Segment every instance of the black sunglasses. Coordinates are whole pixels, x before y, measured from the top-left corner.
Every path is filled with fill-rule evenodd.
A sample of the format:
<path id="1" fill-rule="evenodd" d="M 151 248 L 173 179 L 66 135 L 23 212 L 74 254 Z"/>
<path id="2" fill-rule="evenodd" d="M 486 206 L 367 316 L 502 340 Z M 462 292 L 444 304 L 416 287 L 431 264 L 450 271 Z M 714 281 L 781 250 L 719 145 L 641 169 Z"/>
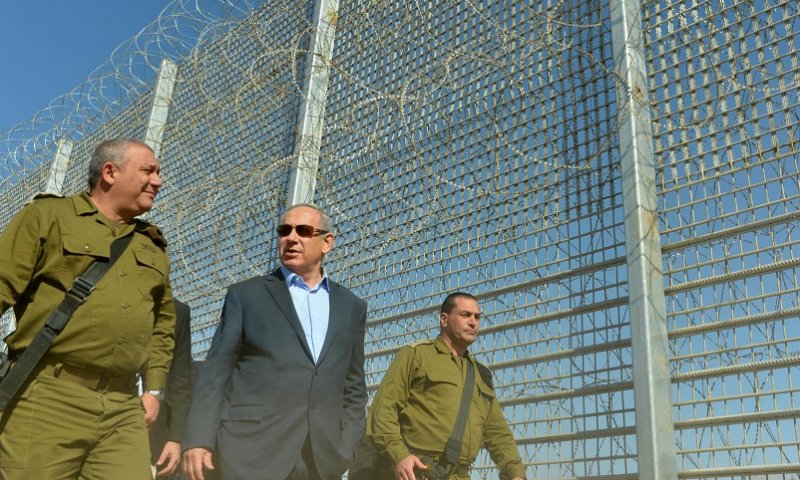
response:
<path id="1" fill-rule="evenodd" d="M 280 224 L 274 229 L 280 237 L 284 237 L 290 235 L 293 229 L 296 231 L 298 236 L 306 238 L 309 238 L 316 235 L 323 235 L 329 233 L 328 231 L 315 228 L 309 225 L 296 225 L 294 226 L 286 224 Z"/>

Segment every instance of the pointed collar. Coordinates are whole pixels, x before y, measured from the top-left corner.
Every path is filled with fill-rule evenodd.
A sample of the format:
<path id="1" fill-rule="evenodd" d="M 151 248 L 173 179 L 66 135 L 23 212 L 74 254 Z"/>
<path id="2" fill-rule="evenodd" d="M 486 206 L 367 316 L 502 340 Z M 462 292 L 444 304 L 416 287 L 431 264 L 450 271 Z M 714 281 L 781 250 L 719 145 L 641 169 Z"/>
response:
<path id="1" fill-rule="evenodd" d="M 303 279 L 297 274 L 293 272 L 284 266 L 280 265 L 280 270 L 287 287 L 291 287 L 293 285 L 298 285 L 307 288 L 309 288 Z M 321 288 L 330 293 L 330 288 L 328 282 L 328 278 L 323 268 L 323 274 L 322 279 L 320 283 L 316 288 L 317 289 Z"/>
<path id="2" fill-rule="evenodd" d="M 77 215 L 83 216 L 84 215 L 94 214 L 99 212 L 97 208 L 91 198 L 88 192 L 85 191 L 72 197 L 75 210 Z"/>
<path id="3" fill-rule="evenodd" d="M 450 349 L 450 348 L 444 341 L 441 334 L 434 339 L 434 345 L 438 352 L 444 354 L 455 356 Z M 469 350 L 466 350 L 464 354 L 464 358 L 470 358 Z"/>

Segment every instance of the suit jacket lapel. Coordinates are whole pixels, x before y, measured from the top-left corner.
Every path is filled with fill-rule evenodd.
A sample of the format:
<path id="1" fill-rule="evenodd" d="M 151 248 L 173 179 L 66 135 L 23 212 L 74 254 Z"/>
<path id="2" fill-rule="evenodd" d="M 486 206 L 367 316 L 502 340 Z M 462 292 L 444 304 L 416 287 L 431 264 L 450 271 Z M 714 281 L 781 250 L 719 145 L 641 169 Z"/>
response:
<path id="1" fill-rule="evenodd" d="M 328 279 L 329 293 L 329 319 L 327 332 L 317 363 L 321 364 L 330 346 L 340 330 L 344 328 L 344 324 L 346 320 L 345 312 L 346 308 L 342 304 L 341 287 L 337 284 Z"/>
<path id="2" fill-rule="evenodd" d="M 309 359 L 313 361 L 313 356 L 309 346 L 307 343 L 304 331 L 295 310 L 292 298 L 288 288 L 285 283 L 285 279 L 279 268 L 271 274 L 265 277 L 267 290 L 272 296 L 284 316 L 295 331 L 301 344 Z"/>

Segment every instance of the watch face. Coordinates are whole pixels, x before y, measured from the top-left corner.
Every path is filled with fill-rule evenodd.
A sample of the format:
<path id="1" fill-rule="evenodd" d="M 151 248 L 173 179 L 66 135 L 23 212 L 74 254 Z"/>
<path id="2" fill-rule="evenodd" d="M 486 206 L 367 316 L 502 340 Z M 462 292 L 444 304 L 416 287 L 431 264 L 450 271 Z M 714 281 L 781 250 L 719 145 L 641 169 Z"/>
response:
<path id="1" fill-rule="evenodd" d="M 163 399 L 163 392 L 160 390 L 147 390 L 145 393 L 149 394 L 155 397 L 160 401 Z"/>

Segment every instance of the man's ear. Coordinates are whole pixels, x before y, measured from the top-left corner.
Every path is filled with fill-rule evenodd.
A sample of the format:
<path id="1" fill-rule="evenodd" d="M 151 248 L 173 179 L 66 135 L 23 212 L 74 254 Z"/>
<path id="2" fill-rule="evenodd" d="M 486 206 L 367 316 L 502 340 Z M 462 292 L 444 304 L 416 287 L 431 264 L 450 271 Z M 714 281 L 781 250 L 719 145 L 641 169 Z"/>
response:
<path id="1" fill-rule="evenodd" d="M 447 313 L 440 313 L 440 320 L 439 324 L 441 328 L 445 328 L 447 325 L 447 321 L 448 317 Z"/>
<path id="2" fill-rule="evenodd" d="M 110 162 L 106 162 L 101 168 L 101 180 L 108 184 L 114 184 L 117 171 L 116 166 Z"/>
<path id="3" fill-rule="evenodd" d="M 335 237 L 333 234 L 325 234 L 323 241 L 322 252 L 323 254 L 327 254 L 332 249 L 334 245 Z"/>

